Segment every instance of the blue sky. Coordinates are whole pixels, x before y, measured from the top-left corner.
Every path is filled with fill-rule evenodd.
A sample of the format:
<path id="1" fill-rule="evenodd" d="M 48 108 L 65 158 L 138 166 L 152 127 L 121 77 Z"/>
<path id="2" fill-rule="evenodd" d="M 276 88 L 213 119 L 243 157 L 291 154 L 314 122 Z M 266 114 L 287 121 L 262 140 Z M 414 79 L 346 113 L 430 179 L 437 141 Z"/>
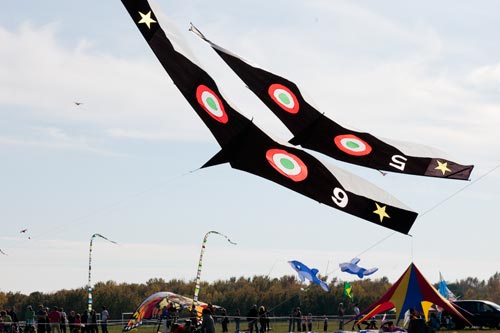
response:
<path id="1" fill-rule="evenodd" d="M 209 39 L 269 70 L 295 81 L 325 114 L 345 126 L 395 140 L 416 142 L 438 148 L 461 163 L 476 165 L 470 182 L 378 173 L 312 153 L 327 162 L 350 171 L 382 187 L 421 214 L 410 232 L 412 237 L 397 234 L 311 200 L 265 180 L 224 166 L 196 170 L 220 149 L 215 140 L 172 83 L 137 30 L 120 1 L 27 1 L 5 3 L 0 15 L 0 183 L 0 240 L 2 276 L 1 291 L 46 292 L 87 285 L 89 239 L 96 232 L 118 242 L 118 246 L 96 238 L 93 251 L 93 281 L 144 282 L 151 277 L 195 279 L 202 238 L 208 230 L 218 230 L 239 244 L 235 247 L 216 235 L 209 236 L 201 279 L 209 281 L 237 276 L 267 275 L 274 277 L 295 273 L 285 261 L 296 259 L 319 269 L 321 274 L 345 280 L 358 279 L 338 270 L 338 264 L 361 254 L 360 266 L 380 268 L 373 278 L 386 276 L 393 282 L 413 260 L 431 282 L 437 282 L 440 271 L 449 282 L 470 276 L 486 279 L 498 271 L 498 240 L 497 207 L 500 200 L 500 139 L 500 50 L 497 40 L 499 3 L 492 1 L 422 1 L 404 4 L 396 1 L 193 1 L 157 1 L 154 7 L 172 21 L 205 69 L 214 77 L 227 99 L 262 129 L 279 139 L 288 140 L 292 135 L 243 84 L 206 44 L 187 31 L 192 21 Z"/>

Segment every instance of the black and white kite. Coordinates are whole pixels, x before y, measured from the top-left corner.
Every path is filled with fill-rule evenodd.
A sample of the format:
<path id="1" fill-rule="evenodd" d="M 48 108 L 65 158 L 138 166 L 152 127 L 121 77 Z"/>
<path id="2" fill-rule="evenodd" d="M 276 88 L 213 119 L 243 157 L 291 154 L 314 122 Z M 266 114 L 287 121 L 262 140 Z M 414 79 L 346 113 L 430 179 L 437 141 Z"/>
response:
<path id="1" fill-rule="evenodd" d="M 432 149 L 417 145 L 389 144 L 368 133 L 354 131 L 343 127 L 327 117 L 308 103 L 295 83 L 251 64 L 246 60 L 208 40 L 197 28 L 192 25 L 190 30 L 209 44 L 219 55 L 258 97 L 285 125 L 294 135 L 290 143 L 314 150 L 339 160 L 374 169 L 416 175 L 464 180 L 468 180 L 474 165 L 462 165 L 452 161 L 434 156 L 440 154 Z"/>
<path id="2" fill-rule="evenodd" d="M 188 57 L 185 46 L 180 44 L 182 38 L 175 35 L 172 30 L 163 31 L 147 0 L 121 0 L 143 36 L 170 77 L 192 107 L 210 130 L 222 148 L 219 152 L 202 167 L 206 167 L 229 162 L 232 167 L 265 178 L 322 203 L 376 224 L 402 233 L 407 234 L 418 215 L 386 192 L 361 178 L 337 168 L 328 167 L 313 156 L 300 149 L 277 143 L 251 121 L 235 110 L 223 97 L 213 79 L 194 60 Z"/>

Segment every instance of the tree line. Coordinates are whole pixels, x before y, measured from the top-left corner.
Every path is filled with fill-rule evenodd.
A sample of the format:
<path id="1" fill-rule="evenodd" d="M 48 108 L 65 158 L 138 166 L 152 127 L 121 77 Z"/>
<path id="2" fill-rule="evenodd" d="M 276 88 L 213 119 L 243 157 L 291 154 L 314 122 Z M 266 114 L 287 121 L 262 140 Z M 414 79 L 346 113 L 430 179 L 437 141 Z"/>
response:
<path id="1" fill-rule="evenodd" d="M 386 277 L 375 279 L 366 278 L 362 280 L 348 281 L 352 288 L 353 300 L 344 295 L 344 281 L 335 278 L 329 283 L 330 291 L 326 292 L 316 285 L 306 285 L 294 276 L 288 275 L 278 278 L 270 278 L 266 276 L 240 277 L 201 283 L 199 300 L 226 308 L 229 314 L 233 314 L 239 309 L 243 317 L 253 305 L 264 305 L 272 316 L 288 316 L 295 307 L 299 306 L 303 313 L 311 313 L 316 316 L 336 315 L 339 302 L 343 302 L 346 308 L 346 314 L 349 314 L 356 302 L 362 310 L 379 299 L 392 285 Z M 144 299 L 158 291 L 169 291 L 191 298 L 194 292 L 194 280 L 188 281 L 173 279 L 169 281 L 159 278 L 153 278 L 144 283 L 117 283 L 113 281 L 99 282 L 93 286 L 93 307 L 99 310 L 103 304 L 109 309 L 113 319 L 120 319 L 123 312 L 133 312 Z M 37 306 L 41 304 L 50 307 L 56 306 L 64 308 L 68 313 L 71 309 L 81 313 L 87 308 L 87 290 L 85 286 L 77 289 L 61 290 L 51 293 L 33 292 L 28 295 L 17 292 L 0 292 L 0 309 L 15 309 L 20 320 L 24 320 L 24 313 L 28 305 Z M 448 284 L 449 289 L 462 299 L 486 299 L 500 304 L 500 271 L 485 281 L 470 277 Z"/>

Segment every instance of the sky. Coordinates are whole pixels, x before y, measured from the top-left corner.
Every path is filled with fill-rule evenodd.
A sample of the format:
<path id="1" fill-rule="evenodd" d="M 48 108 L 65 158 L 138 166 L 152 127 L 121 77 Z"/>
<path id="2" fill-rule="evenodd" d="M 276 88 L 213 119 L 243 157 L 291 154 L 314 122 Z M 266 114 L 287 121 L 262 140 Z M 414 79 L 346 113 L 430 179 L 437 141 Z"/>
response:
<path id="1" fill-rule="evenodd" d="M 372 278 L 386 277 L 393 283 L 413 261 L 431 283 L 437 283 L 440 271 L 449 283 L 471 276 L 486 280 L 499 270 L 497 206 L 500 202 L 500 47 L 498 40 L 500 3 L 493 1 L 330 1 L 313 0 L 241 1 L 157 0 L 153 4 L 159 17 L 174 24 L 199 62 L 216 81 L 224 96 L 255 124 L 277 139 L 287 140 L 293 137 L 283 124 L 252 94 L 210 47 L 187 30 L 191 21 L 212 41 L 277 74 L 294 80 L 324 114 L 346 127 L 395 140 L 419 143 L 437 148 L 461 164 L 475 164 L 470 182 L 376 172 L 308 151 L 320 159 L 358 175 L 386 190 L 420 214 L 407 237 L 344 213 L 263 179 L 223 165 L 198 169 L 219 150 L 218 143 L 172 83 L 119 1 L 77 0 L 23 1 L 4 2 L 0 17 L 0 223 L 1 292 L 49 292 L 86 286 L 88 281 L 89 240 L 96 232 L 118 243 L 94 238 L 92 256 L 92 283 L 111 280 L 121 283 L 143 283 L 152 278 L 194 280 L 203 237 L 211 229 L 227 235 L 236 245 L 213 233 L 209 236 L 203 261 L 202 281 L 226 280 L 232 277 L 262 275 L 272 278 L 296 274 L 286 261 L 298 259 L 330 280 L 351 281 L 359 278 L 340 271 L 338 264 L 359 256 L 361 267 L 380 269 Z"/>

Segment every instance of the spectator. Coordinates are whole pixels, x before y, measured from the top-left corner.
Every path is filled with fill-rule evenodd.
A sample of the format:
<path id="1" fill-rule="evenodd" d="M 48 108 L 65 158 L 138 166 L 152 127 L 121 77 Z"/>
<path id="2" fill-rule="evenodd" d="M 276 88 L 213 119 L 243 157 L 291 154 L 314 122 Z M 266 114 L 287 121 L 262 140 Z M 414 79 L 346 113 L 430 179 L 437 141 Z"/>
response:
<path id="1" fill-rule="evenodd" d="M 215 325 L 211 312 L 208 308 L 204 308 L 202 311 L 202 316 L 201 333 L 215 333 Z"/>
<path id="2" fill-rule="evenodd" d="M 257 324 L 258 314 L 257 305 L 254 304 L 247 314 L 247 318 L 248 324 L 249 333 L 253 333 L 254 328 L 255 328 L 255 332 L 258 333 L 258 329 Z"/>
<path id="3" fill-rule="evenodd" d="M 25 313 L 26 329 L 29 330 L 31 326 L 32 327 L 34 328 L 35 324 L 35 320 L 36 314 L 31 305 L 28 305 L 27 309 Z"/>
<path id="4" fill-rule="evenodd" d="M 48 313 L 42 303 L 39 307 L 39 309 L 36 313 L 37 327 L 37 332 L 40 333 L 44 333 L 49 330 L 48 329 L 47 325 L 48 317 L 47 319 Z"/>
<path id="5" fill-rule="evenodd" d="M 87 331 L 87 332 L 92 333 L 98 333 L 97 318 L 96 310 L 92 309 L 89 315 L 89 327 Z"/>
<path id="6" fill-rule="evenodd" d="M 66 333 L 67 321 L 68 323 L 67 315 L 63 308 L 59 308 L 59 311 L 61 315 L 60 328 L 62 333 Z"/>
<path id="7" fill-rule="evenodd" d="M 102 306 L 101 319 L 101 332 L 104 333 L 108 333 L 108 329 L 107 324 L 108 326 L 108 321 L 110 318 L 109 312 L 108 311 L 105 306 Z"/>
<path id="8" fill-rule="evenodd" d="M 266 310 L 264 306 L 262 304 L 259 308 L 258 313 L 260 328 L 260 332 L 262 333 L 266 331 L 266 325 L 267 327 L 266 319 L 267 315 L 266 314 Z"/>
<path id="9" fill-rule="evenodd" d="M 3 324 L 3 329 L 5 333 L 11 333 L 12 329 L 13 321 L 11 317 L 5 310 L 1 310 L 0 313 L 0 318 Z"/>
<path id="10" fill-rule="evenodd" d="M 340 302 L 338 308 L 338 313 L 339 325 L 339 329 L 341 332 L 344 328 L 343 329 L 344 323 L 344 306 L 342 302 Z"/>
<path id="11" fill-rule="evenodd" d="M 313 318 L 312 313 L 309 313 L 307 317 L 307 326 L 308 332 L 312 332 L 313 322 Z"/>
<path id="12" fill-rule="evenodd" d="M 70 333 L 74 333 L 75 328 L 75 324 L 76 316 L 75 311 L 71 310 L 69 315 L 68 318 L 68 325 L 69 331 Z"/>
<path id="13" fill-rule="evenodd" d="M 54 332 L 61 333 L 60 330 L 61 315 L 59 311 L 58 312 L 58 307 L 54 306 L 52 310 L 48 313 L 48 320 L 50 325 L 50 329 L 52 333 L 56 333 Z"/>
<path id="14" fill-rule="evenodd" d="M 323 331 L 326 333 L 328 330 L 328 318 L 325 314 L 323 320 Z"/>
<path id="15" fill-rule="evenodd" d="M 240 326 L 241 314 L 239 309 L 237 309 L 234 316 L 235 328 L 235 333 L 240 333 Z"/>
<path id="16" fill-rule="evenodd" d="M 229 320 L 228 318 L 226 309 L 222 309 L 221 314 L 222 319 L 221 323 L 222 327 L 222 331 L 223 333 L 227 333 L 228 331 L 228 326 Z"/>
<path id="17" fill-rule="evenodd" d="M 359 324 L 358 320 L 360 316 L 360 310 L 358 304 L 359 303 L 356 303 L 353 309 L 354 314 L 352 330 L 354 331 L 355 329 L 356 323 L 357 325 L 358 330 L 361 330 L 360 324 Z"/>

